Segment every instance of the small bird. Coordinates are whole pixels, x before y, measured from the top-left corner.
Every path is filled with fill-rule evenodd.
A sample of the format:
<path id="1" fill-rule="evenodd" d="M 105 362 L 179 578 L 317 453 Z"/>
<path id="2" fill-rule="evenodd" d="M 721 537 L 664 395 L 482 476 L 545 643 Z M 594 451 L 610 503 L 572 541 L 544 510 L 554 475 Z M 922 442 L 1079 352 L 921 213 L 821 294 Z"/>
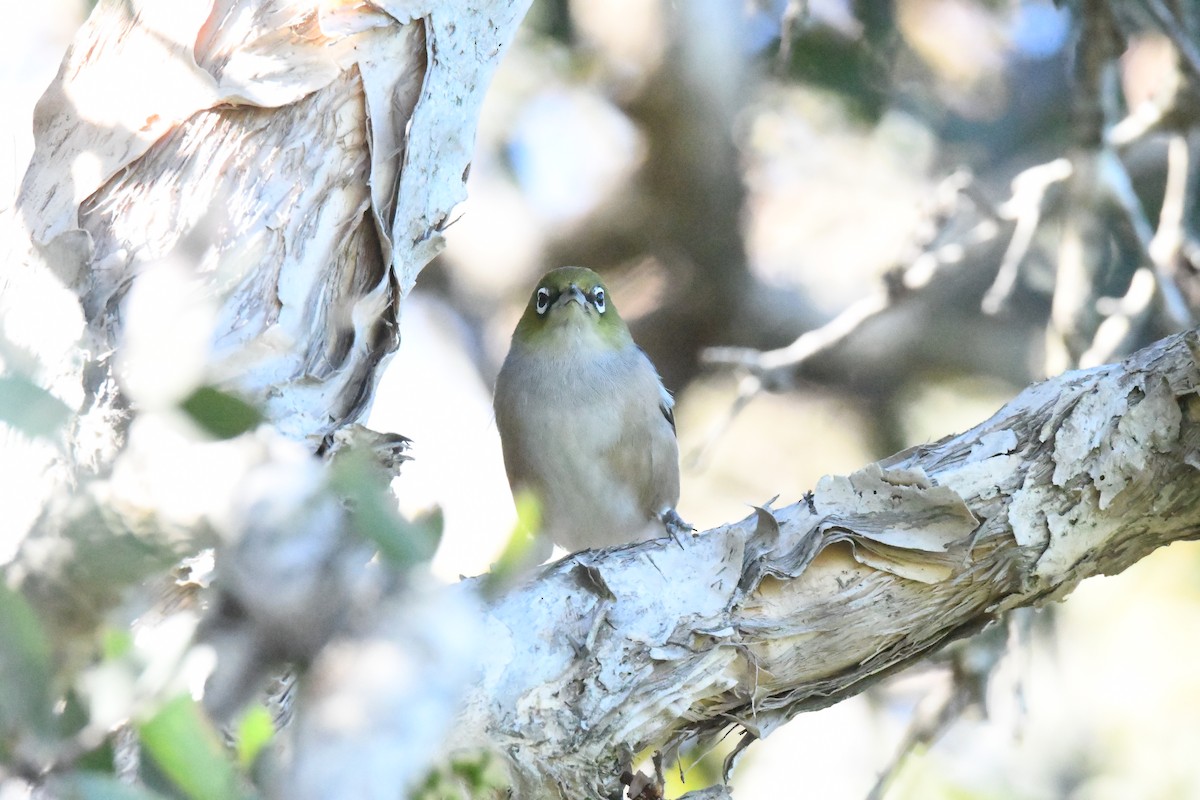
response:
<path id="1" fill-rule="evenodd" d="M 569 551 L 641 541 L 688 528 L 673 510 L 679 498 L 679 462 L 672 399 L 648 357 L 634 342 L 598 274 L 583 267 L 561 267 L 542 276 L 514 332 L 510 348 L 497 380 L 493 404 L 507 473 L 514 495 L 525 488 L 539 500 L 543 536 Z M 549 546 L 543 542 L 540 560 L 548 556 Z"/>

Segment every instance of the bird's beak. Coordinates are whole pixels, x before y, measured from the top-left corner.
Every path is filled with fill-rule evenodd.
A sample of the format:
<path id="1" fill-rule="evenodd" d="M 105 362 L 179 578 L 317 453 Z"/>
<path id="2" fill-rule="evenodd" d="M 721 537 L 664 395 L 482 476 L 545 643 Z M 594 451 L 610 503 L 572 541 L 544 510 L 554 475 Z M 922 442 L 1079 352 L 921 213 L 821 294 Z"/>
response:
<path id="1" fill-rule="evenodd" d="M 555 304 L 556 307 L 562 308 L 571 302 L 577 303 L 586 310 L 588 306 L 587 298 L 580 288 L 574 284 L 570 284 L 568 288 L 561 293 Z"/>

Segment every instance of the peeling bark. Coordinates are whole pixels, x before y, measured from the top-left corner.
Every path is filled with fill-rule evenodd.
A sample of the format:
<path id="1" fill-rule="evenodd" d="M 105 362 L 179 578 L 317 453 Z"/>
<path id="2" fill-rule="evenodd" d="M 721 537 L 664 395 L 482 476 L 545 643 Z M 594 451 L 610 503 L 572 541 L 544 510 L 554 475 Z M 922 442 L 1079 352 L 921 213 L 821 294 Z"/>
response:
<path id="1" fill-rule="evenodd" d="M 313 450 L 333 449 L 368 409 L 382 365 L 398 345 L 397 315 L 419 272 L 443 248 L 443 232 L 464 191 L 482 99 L 530 1 L 99 0 L 34 113 L 35 150 L 12 213 L 0 218 L 0 343 L 6 367 L 23 370 L 71 411 L 62 435 L 37 441 L 0 429 L 0 455 L 43 479 L 37 496 L 5 497 L 5 513 L 19 518 L 18 530 L 0 529 L 0 582 L 21 588 L 61 639 L 56 645 L 95 656 L 95 629 L 119 602 L 144 610 L 157 602 L 153 585 L 131 585 L 215 543 L 226 595 L 246 600 L 237 628 L 210 606 L 209 640 L 221 653 L 208 702 L 222 711 L 237 708 L 257 677 L 284 656 L 310 661 L 310 685 L 277 796 L 316 798 L 386 796 L 424 779 L 473 663 L 472 603 L 448 603 L 394 576 L 384 603 L 365 566 L 372 552 L 344 513 Z M 272 425 L 232 442 L 210 442 L 179 423 L 181 401 L 206 384 L 250 399 Z M 80 747 L 68 741 L 61 752 L 39 752 L 33 775 L 70 767 Z M 191 631 L 197 613 L 165 602 L 161 618 Z M 363 725 L 347 731 L 344 713 L 362 709 Z"/>
<path id="2" fill-rule="evenodd" d="M 968 432 L 898 454 L 845 477 L 825 477 L 805 501 L 779 509 L 760 509 L 745 519 L 698 535 L 681 548 L 669 539 L 568 557 L 494 605 L 489 618 L 490 663 L 457 728 L 460 744 L 489 742 L 510 756 L 522 797 L 609 796 L 617 788 L 622 759 L 649 747 L 676 748 L 686 741 L 737 726 L 757 739 L 798 713 L 832 705 L 957 638 L 978 631 L 1009 609 L 1060 600 L 1088 575 L 1117 573 L 1163 544 L 1200 536 L 1200 402 L 1194 353 L 1200 341 L 1194 332 L 1162 341 L 1119 364 L 1069 374 L 1030 387 L 988 420 Z"/>
<path id="3" fill-rule="evenodd" d="M 196 295 L 217 303 L 208 379 L 260 403 L 277 427 L 292 438 L 324 437 L 367 411 L 381 364 L 398 346 L 397 314 L 420 269 L 443 248 L 442 230 L 464 194 L 480 104 L 495 68 L 529 3 L 525 1 L 484 3 L 408 2 L 317 3 L 300 0 L 216 0 L 192 2 L 105 0 L 91 14 L 34 114 L 36 148 L 16 205 L 16 234 L 29 248 L 9 259 L 2 279 L 13 295 L 28 295 L 30 271 L 50 271 L 82 304 L 82 345 L 90 360 L 80 366 L 76 351 L 44 355 L 55 371 L 68 373 L 56 393 L 107 423 L 121 416 L 121 394 L 111 388 L 109 355 L 122 344 L 121 304 L 136 278 L 174 256 L 195 272 Z M 91 442 L 77 441 L 79 462 L 109 460 Z M 77 323 L 78 310 L 61 304 L 65 327 Z"/>
<path id="4" fill-rule="evenodd" d="M 370 2 L 352 3 L 101 1 L 37 111 L 37 147 L 14 217 L 29 251 L 3 264 L 5 334 L 45 359 L 44 381 L 77 412 L 65 474 L 54 475 L 64 498 L 118 459 L 130 413 L 113 356 L 127 345 L 123 302 L 134 283 L 172 259 L 187 266 L 196 292 L 215 306 L 204 380 L 250 395 L 291 439 L 325 438 L 359 417 L 370 401 L 379 367 L 396 345 L 395 317 L 418 272 L 441 247 L 441 232 L 463 192 L 478 108 L 492 71 L 528 3 Z M 613 795 L 625 760 L 648 746 L 671 748 L 734 725 L 759 738 L 799 712 L 831 705 L 1017 607 L 1059 600 L 1087 575 L 1118 572 L 1162 544 L 1200 535 L 1196 334 L 1188 333 L 1142 351 L 1121 364 L 1074 373 L 1031 387 L 991 419 L 965 434 L 900 454 L 844 477 L 826 477 L 803 502 L 753 515 L 683 542 L 661 541 L 571 556 L 495 603 L 473 644 L 486 647 L 485 669 L 457 723 L 456 745 L 496 748 L 508 755 L 521 798 Z M 374 603 L 368 623 L 319 653 L 296 737 L 301 754 L 337 752 L 326 765 L 299 758 L 290 777 L 321 798 L 341 787 L 392 787 L 420 776 L 424 757 L 400 767 L 393 755 L 430 731 L 402 717 L 431 694 L 423 669 L 446 678 L 442 657 L 467 674 L 472 647 L 429 641 L 462 629 L 447 621 L 451 605 L 434 602 L 409 632 L 403 608 Z M 286 463 L 272 445 L 256 449 L 238 477 L 295 466 L 282 480 L 254 484 L 264 497 L 287 507 L 273 517 L 243 500 L 239 520 L 270 545 L 325 544 L 293 562 L 262 556 L 244 530 L 221 553 L 227 584 L 236 587 L 238 546 L 244 550 L 245 616 L 270 622 L 246 633 L 248 653 L 297 616 L 279 587 L 342 565 L 343 529 L 311 512 L 300 476 L 318 485 L 318 466 L 293 445 Z M 201 528 L 206 510 L 173 517 L 126 490 L 114 469 L 105 507 Z M 356 608 L 352 575 L 295 594 L 322 611 Z M 50 294 L 63 336 L 48 344 L 14 330 Z M 395 670 L 369 686 L 357 669 L 385 641 L 387 663 L 419 662 L 399 690 Z M 449 719 L 458 673 L 430 704 L 438 723 Z M 365 714 L 363 726 L 347 732 L 341 717 L 347 688 Z M 155 465 L 133 458 L 129 473 Z M 51 513 L 41 534 L 56 537 Z"/>

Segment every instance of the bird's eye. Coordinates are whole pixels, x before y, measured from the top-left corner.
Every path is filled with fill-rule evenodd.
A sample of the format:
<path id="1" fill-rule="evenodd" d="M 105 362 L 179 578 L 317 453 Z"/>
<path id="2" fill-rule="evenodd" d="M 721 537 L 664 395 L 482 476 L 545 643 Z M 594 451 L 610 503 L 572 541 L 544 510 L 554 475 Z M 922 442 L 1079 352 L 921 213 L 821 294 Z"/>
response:
<path id="1" fill-rule="evenodd" d="M 550 292 L 546 287 L 541 287 L 537 290 L 536 297 L 536 310 L 539 315 L 544 315 L 549 307 L 550 303 Z"/>
<path id="2" fill-rule="evenodd" d="M 597 311 L 602 314 L 604 313 L 606 308 L 604 288 L 597 288 L 594 292 L 592 296 L 593 303 Z"/>

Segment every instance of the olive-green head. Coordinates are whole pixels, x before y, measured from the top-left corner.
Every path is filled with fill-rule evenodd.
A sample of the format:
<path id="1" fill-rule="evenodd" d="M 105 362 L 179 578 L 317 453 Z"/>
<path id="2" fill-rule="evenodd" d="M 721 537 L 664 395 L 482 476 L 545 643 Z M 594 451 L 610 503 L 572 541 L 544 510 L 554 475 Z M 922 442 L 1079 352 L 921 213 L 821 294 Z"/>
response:
<path id="1" fill-rule="evenodd" d="M 632 341 L 628 329 L 619 315 L 600 276 L 588 268 L 568 266 L 551 270 L 540 279 L 520 320 L 514 333 L 514 340 L 530 346 L 552 346 L 555 342 L 565 344 L 595 340 L 597 344 L 619 349 Z"/>

